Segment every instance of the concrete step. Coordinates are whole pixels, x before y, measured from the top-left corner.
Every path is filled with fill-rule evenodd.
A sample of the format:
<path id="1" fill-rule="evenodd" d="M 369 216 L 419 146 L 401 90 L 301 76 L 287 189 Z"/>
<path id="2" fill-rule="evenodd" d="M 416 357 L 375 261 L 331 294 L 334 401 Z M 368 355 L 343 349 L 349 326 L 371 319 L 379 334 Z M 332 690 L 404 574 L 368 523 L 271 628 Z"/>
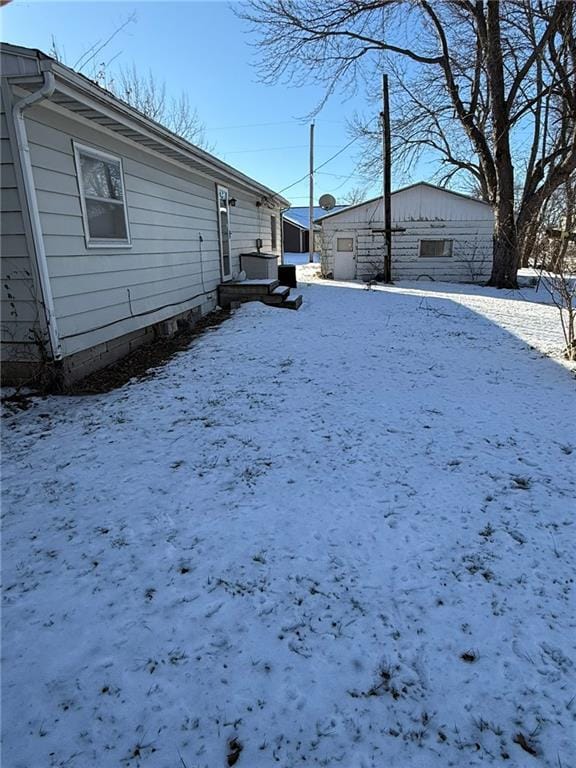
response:
<path id="1" fill-rule="evenodd" d="M 298 309 L 302 303 L 302 295 L 290 296 L 290 287 L 279 285 L 279 281 L 244 281 L 240 283 L 228 283 L 219 285 L 219 303 L 221 307 L 226 308 L 246 302 L 259 301 L 267 305 L 281 308 Z M 245 286 L 248 282 L 252 289 L 248 291 L 239 291 L 240 286 Z M 259 290 L 255 290 L 258 285 Z M 271 287 L 270 293 L 267 291 Z"/>
<path id="2" fill-rule="evenodd" d="M 280 306 L 283 304 L 284 300 L 282 297 L 270 295 L 268 296 L 262 296 L 258 299 L 260 302 L 270 306 Z"/>
<path id="3" fill-rule="evenodd" d="M 302 303 L 303 299 L 302 294 L 296 294 L 285 299 L 281 304 L 276 306 L 289 309 L 298 310 Z"/>
<path id="4" fill-rule="evenodd" d="M 260 296 L 259 299 L 262 302 L 269 305 L 278 305 L 283 303 L 288 297 L 290 293 L 290 288 L 286 286 L 277 286 L 272 293 L 264 296 Z"/>
<path id="5" fill-rule="evenodd" d="M 220 284 L 219 289 L 221 294 L 232 296 L 234 295 L 263 294 L 270 294 L 280 285 L 280 281 L 276 279 L 268 279 L 264 280 L 246 280 L 239 282 L 229 282 Z"/>

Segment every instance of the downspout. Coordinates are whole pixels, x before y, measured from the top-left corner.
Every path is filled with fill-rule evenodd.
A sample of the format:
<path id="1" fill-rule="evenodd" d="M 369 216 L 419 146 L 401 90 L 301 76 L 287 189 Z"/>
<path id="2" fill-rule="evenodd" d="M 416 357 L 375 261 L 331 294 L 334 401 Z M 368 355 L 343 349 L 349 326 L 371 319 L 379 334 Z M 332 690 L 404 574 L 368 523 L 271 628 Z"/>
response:
<path id="1" fill-rule="evenodd" d="M 28 95 L 13 105 L 12 113 L 17 145 L 23 177 L 26 203 L 30 218 L 34 250 L 34 254 L 46 316 L 47 325 L 53 360 L 62 360 L 62 351 L 58 331 L 52 292 L 38 204 L 35 187 L 27 133 L 23 114 L 24 110 L 36 103 L 51 97 L 55 89 L 55 82 L 54 75 L 50 72 L 43 72 L 44 82 L 40 89 Z"/>

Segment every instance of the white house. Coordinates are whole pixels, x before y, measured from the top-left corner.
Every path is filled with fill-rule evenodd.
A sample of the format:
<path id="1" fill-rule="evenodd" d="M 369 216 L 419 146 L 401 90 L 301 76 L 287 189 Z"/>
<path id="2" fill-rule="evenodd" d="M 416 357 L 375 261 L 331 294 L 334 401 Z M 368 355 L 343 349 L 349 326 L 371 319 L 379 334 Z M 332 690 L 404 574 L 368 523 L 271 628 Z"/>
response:
<path id="1" fill-rule="evenodd" d="M 55 369 L 64 378 L 77 378 L 122 356 L 136 345 L 153 338 L 155 330 L 173 328 L 177 321 L 187 321 L 216 307 L 218 284 L 232 280 L 240 270 L 240 253 L 259 251 L 281 254 L 280 213 L 289 201 L 208 153 L 179 138 L 83 76 L 36 50 L 1 44 L 1 235 L 2 269 L 2 375 L 5 383 L 29 380 L 41 367 Z"/>
<path id="2" fill-rule="evenodd" d="M 393 192 L 391 198 L 392 230 L 392 280 L 428 279 L 458 282 L 482 282 L 489 278 L 492 265 L 493 241 L 493 214 L 491 206 L 480 200 L 423 182 Z M 323 273 L 332 275 L 335 280 L 372 279 L 382 272 L 385 243 L 382 196 L 324 215 L 319 221 L 321 229 Z"/>

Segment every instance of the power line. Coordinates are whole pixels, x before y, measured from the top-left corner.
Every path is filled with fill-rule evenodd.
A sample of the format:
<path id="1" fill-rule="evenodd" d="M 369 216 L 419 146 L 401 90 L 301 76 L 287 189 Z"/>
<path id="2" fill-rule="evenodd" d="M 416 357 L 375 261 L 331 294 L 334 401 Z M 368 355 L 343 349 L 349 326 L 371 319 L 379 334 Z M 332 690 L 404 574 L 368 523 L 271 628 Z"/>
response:
<path id="1" fill-rule="evenodd" d="M 359 174 L 351 173 L 353 174 L 339 174 L 322 171 L 319 172 L 320 175 L 328 176 L 339 179 L 344 179 L 344 178 L 348 179 L 352 177 L 359 179 L 365 180 L 365 177 Z"/>
<path id="2" fill-rule="evenodd" d="M 277 151 L 280 151 L 292 149 L 299 149 L 308 147 L 308 145 L 288 145 L 284 146 L 276 147 L 261 148 L 257 149 L 235 150 L 229 151 L 227 150 L 222 153 L 226 155 L 229 154 L 252 153 L 255 153 Z M 332 148 L 339 145 L 316 145 L 326 148 Z"/>
<path id="3" fill-rule="evenodd" d="M 357 136 L 350 141 L 345 145 L 337 152 L 321 164 L 314 169 L 314 173 L 315 172 L 326 165 L 337 157 L 345 151 L 349 147 L 358 140 L 359 136 Z M 309 173 L 306 173 L 305 175 L 293 183 L 285 187 L 277 192 L 278 195 L 291 188 L 309 177 Z"/>
<path id="4" fill-rule="evenodd" d="M 315 168 L 315 172 L 326 165 L 341 154 L 360 138 L 358 135 L 349 142 L 337 152 L 326 161 Z"/>
<path id="5" fill-rule="evenodd" d="M 309 177 L 309 173 L 306 173 L 306 174 L 295 182 L 289 185 L 278 192 L 276 193 L 279 194 L 291 188 Z"/>
<path id="6" fill-rule="evenodd" d="M 325 161 L 318 166 L 314 168 L 313 172 L 315 173 L 333 160 L 341 154 L 359 139 L 360 134 L 352 139 L 337 152 Z M 305 175 L 296 181 L 289 185 L 278 191 L 277 194 L 284 192 L 308 178 L 309 174 L 310 173 L 306 173 Z M 375 119 L 377 119 L 377 115 L 368 122 L 369 125 Z"/>
<path id="7" fill-rule="evenodd" d="M 332 188 L 331 192 L 335 192 L 340 189 L 354 176 L 354 172 L 347 177 L 339 184 L 336 187 Z"/>
<path id="8" fill-rule="evenodd" d="M 295 119 L 290 120 L 273 122 L 267 122 L 248 124 L 232 125 L 215 127 L 211 127 L 209 131 L 220 130 L 232 130 L 248 128 L 273 126 L 282 125 L 292 125 L 296 124 L 299 127 L 304 126 L 301 122 Z M 316 122 L 322 124 L 327 124 L 344 125 L 346 121 L 339 121 L 321 120 Z"/>

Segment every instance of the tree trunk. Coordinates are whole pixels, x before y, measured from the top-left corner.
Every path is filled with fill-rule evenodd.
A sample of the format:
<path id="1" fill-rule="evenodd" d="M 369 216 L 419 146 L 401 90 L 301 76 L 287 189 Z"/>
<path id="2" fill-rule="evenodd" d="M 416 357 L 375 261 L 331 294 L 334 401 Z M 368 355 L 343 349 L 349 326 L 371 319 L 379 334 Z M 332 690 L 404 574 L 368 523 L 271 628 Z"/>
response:
<path id="1" fill-rule="evenodd" d="M 541 221 L 546 206 L 540 206 L 535 198 L 521 205 L 517 216 L 516 223 L 520 264 L 523 267 L 535 266 L 540 259 L 537 251 L 538 243 L 538 236 L 541 225 Z"/>
<path id="2" fill-rule="evenodd" d="M 517 288 L 518 252 L 516 226 L 513 213 L 501 213 L 499 206 L 495 213 L 494 248 L 492 273 L 488 285 L 500 288 Z"/>
<path id="3" fill-rule="evenodd" d="M 514 171 L 510 149 L 508 115 L 508 110 L 506 105 L 504 71 L 500 25 L 500 3 L 496 0 L 488 0 L 487 9 L 487 49 L 486 64 L 492 98 L 491 108 L 493 125 L 494 161 L 496 172 L 496 195 L 493 267 L 489 285 L 501 288 L 517 288 L 518 247 L 514 206 Z"/>
<path id="4" fill-rule="evenodd" d="M 505 146 L 496 148 L 496 165 L 498 181 L 498 189 L 495 210 L 494 248 L 492 273 L 488 284 L 498 288 L 517 288 L 517 273 L 519 264 L 518 234 L 514 206 L 514 173 L 507 140 Z"/>
<path id="5" fill-rule="evenodd" d="M 541 223 L 540 218 L 535 215 L 527 224 L 519 216 L 517 219 L 517 231 L 519 258 L 519 263 L 521 268 L 535 266 L 539 260 L 536 248 L 538 241 L 538 236 Z"/>

